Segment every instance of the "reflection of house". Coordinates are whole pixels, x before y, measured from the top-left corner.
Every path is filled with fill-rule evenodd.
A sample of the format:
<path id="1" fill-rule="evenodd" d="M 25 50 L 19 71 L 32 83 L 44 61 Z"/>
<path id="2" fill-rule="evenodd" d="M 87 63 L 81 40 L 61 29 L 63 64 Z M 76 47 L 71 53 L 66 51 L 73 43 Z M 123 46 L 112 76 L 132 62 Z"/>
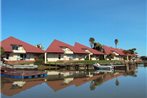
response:
<path id="1" fill-rule="evenodd" d="M 85 59 L 85 55 L 87 54 L 85 51 L 79 50 L 70 45 L 60 41 L 56 40 L 54 40 L 48 48 L 47 48 L 45 56 L 46 60 L 44 61 L 48 62 L 46 61 L 51 61 L 66 60 L 83 60 Z"/>
<path id="2" fill-rule="evenodd" d="M 112 54 L 113 56 L 112 60 L 124 60 L 124 58 L 129 59 L 130 57 L 134 57 L 137 55 L 133 54 L 135 55 L 131 54 L 125 54 L 123 49 L 115 48 L 107 46 L 103 46 L 104 51 L 105 55 L 105 57 L 108 55 Z M 108 58 L 107 59 L 108 61 Z"/>
<path id="3" fill-rule="evenodd" d="M 101 80 L 102 82 L 103 83 L 112 79 L 116 78 L 125 74 L 125 73 L 112 74 L 106 73 L 108 74 L 104 73 L 106 74 L 101 74 L 93 76 L 94 77 L 91 77 L 87 78 L 89 77 L 75 78 L 74 80 L 67 84 L 64 84 L 64 80 L 57 80 L 51 81 L 47 81 L 46 84 L 55 91 L 58 91 L 66 88 L 67 87 L 74 85 L 77 87 L 78 87 L 86 83 L 91 81 L 96 80 L 95 82 L 99 82 L 99 78 L 103 79 Z M 5 95 L 10 96 L 17 94 L 21 92 L 29 89 L 40 84 L 44 83 L 44 81 L 35 81 L 31 82 L 27 82 L 22 88 L 16 88 L 12 89 L 12 83 L 5 83 L 2 85 L 1 92 L 2 93 Z M 96 86 L 98 85 L 93 85 Z"/>
<path id="4" fill-rule="evenodd" d="M 48 81 L 46 82 L 49 87 L 50 87 L 55 91 L 57 91 L 63 89 L 72 85 L 71 83 L 67 84 L 64 84 L 64 80 L 56 80 L 54 81 Z"/>
<path id="5" fill-rule="evenodd" d="M 89 60 L 99 60 L 101 55 L 102 57 L 104 54 L 103 53 L 93 49 L 89 47 L 88 47 L 76 42 L 74 46 L 75 48 L 86 52 L 87 53 L 89 54 L 87 55 Z"/>
<path id="6" fill-rule="evenodd" d="M 64 80 L 46 81 L 48 82 L 46 82 L 48 86 L 52 88 L 54 91 L 58 91 L 66 88 L 67 87 L 74 85 L 77 86 L 77 87 L 82 85 L 93 80 L 97 80 L 97 79 L 102 77 L 103 81 L 102 79 L 102 82 L 105 82 L 117 77 L 121 76 L 125 73 L 120 73 L 115 75 L 111 74 L 107 73 L 109 74 L 104 74 L 96 75 L 92 77 L 88 78 L 89 77 L 76 78 L 68 84 L 64 84 Z"/>
<path id="7" fill-rule="evenodd" d="M 36 47 L 20 40 L 13 37 L 10 37 L 6 39 L 1 42 L 1 46 L 2 46 L 5 52 L 5 56 L 4 59 L 9 62 L 22 61 L 26 61 L 24 62 L 29 61 L 34 61 L 39 55 L 44 53 L 44 51 L 39 48 Z"/>
<path id="8" fill-rule="evenodd" d="M 1 93 L 3 93 L 3 94 L 8 96 L 12 96 L 26 90 L 30 89 L 30 88 L 38 85 L 44 82 L 42 81 L 34 81 L 32 82 L 28 82 L 21 88 L 12 88 L 12 83 L 6 83 L 2 84 Z"/>
<path id="9" fill-rule="evenodd" d="M 100 76 L 94 76 L 90 78 L 85 77 L 81 78 L 75 78 L 74 80 L 67 84 L 64 84 L 64 80 L 48 81 L 47 84 L 50 88 L 51 87 L 54 91 L 58 91 L 70 86 L 75 85 L 76 86 L 80 86 L 84 84 L 97 78 L 98 77 Z"/>

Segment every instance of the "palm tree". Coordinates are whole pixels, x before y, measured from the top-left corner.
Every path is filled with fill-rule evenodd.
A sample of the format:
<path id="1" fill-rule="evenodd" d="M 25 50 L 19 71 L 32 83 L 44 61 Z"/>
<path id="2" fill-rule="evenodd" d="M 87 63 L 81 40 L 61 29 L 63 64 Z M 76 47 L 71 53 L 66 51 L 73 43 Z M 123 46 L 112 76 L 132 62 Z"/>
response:
<path id="1" fill-rule="evenodd" d="M 106 58 L 108 58 L 110 60 L 114 58 L 115 54 L 112 53 L 106 56 Z"/>
<path id="2" fill-rule="evenodd" d="M 118 40 L 118 39 L 115 39 L 114 41 L 116 49 L 119 41 Z"/>
<path id="3" fill-rule="evenodd" d="M 124 50 L 123 52 L 126 54 L 137 54 L 136 49 L 137 48 L 131 48 L 133 49 Z"/>
<path id="4" fill-rule="evenodd" d="M 43 44 L 37 44 L 36 47 L 42 49 L 43 51 L 44 47 L 41 45 Z"/>
<path id="5" fill-rule="evenodd" d="M 95 40 L 92 36 L 89 40 L 91 48 L 95 47 L 94 46 L 94 44 Z"/>
<path id="6" fill-rule="evenodd" d="M 93 49 L 95 49 L 99 51 L 103 52 L 103 48 L 101 44 L 97 42 L 95 42 L 94 45 Z"/>
<path id="7" fill-rule="evenodd" d="M 131 54 L 136 54 L 136 52 L 134 52 L 138 49 L 135 48 L 131 48 L 133 49 L 130 49 Z"/>

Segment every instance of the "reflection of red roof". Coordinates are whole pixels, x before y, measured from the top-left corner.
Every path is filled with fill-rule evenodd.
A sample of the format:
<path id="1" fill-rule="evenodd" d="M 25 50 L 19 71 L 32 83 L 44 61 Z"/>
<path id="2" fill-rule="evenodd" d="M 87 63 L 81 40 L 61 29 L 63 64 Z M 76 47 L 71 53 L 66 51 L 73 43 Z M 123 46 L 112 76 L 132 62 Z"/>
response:
<path id="1" fill-rule="evenodd" d="M 60 41 L 56 40 L 55 39 L 47 49 L 46 52 L 51 53 L 64 53 L 64 50 L 63 52 L 62 47 L 64 47 L 68 48 L 75 53 L 84 54 L 85 54 L 85 52 L 81 50 L 79 50 L 70 45 Z"/>
<path id="2" fill-rule="evenodd" d="M 94 54 L 97 55 L 103 55 L 103 53 L 89 47 L 88 47 L 76 42 L 74 46 L 76 49 L 81 50 L 88 50 Z"/>
<path id="3" fill-rule="evenodd" d="M 123 51 L 125 50 L 120 49 L 107 46 L 103 46 L 103 48 L 106 55 L 107 53 L 107 55 L 112 53 L 115 52 L 120 55 L 125 55 Z"/>
<path id="4" fill-rule="evenodd" d="M 80 86 L 95 79 L 101 76 L 102 75 L 95 75 L 97 76 L 89 77 L 77 78 L 72 81 L 72 83 L 76 86 Z"/>
<path id="5" fill-rule="evenodd" d="M 12 52 L 12 45 L 20 45 L 24 48 L 26 52 L 31 53 L 43 53 L 44 51 L 39 48 L 36 47 L 32 45 L 22 41 L 13 37 L 10 37 L 2 41 L 1 42 L 1 46 L 4 48 L 5 52 Z"/>
<path id="6" fill-rule="evenodd" d="M 102 74 L 96 75 L 92 77 L 75 78 L 74 78 L 73 82 L 72 80 L 69 84 L 64 84 L 64 80 L 60 80 L 48 81 L 46 82 L 48 86 L 52 88 L 54 91 L 58 91 L 66 88 L 67 87 L 75 85 L 76 86 L 80 86 L 84 84 L 93 80 L 95 80 L 100 77 L 103 77 L 102 83 L 103 81 L 103 83 L 112 79 L 116 78 L 125 74 L 126 73 L 113 74 L 109 74 L 110 73 L 106 74 Z M 21 92 L 29 89 L 40 84 L 45 83 L 42 81 L 29 81 L 31 82 L 26 82 L 26 84 L 21 88 L 12 89 L 12 83 L 4 83 L 3 88 L 2 86 L 1 93 L 3 93 L 5 95 L 10 96 L 18 94 Z"/>
<path id="7" fill-rule="evenodd" d="M 54 81 L 48 81 L 46 82 L 49 87 L 50 87 L 55 91 L 57 91 L 65 88 L 72 85 L 71 83 L 67 84 L 64 84 L 64 80 L 56 80 Z"/>
<path id="8" fill-rule="evenodd" d="M 91 77 L 87 78 L 89 77 L 78 78 L 74 78 L 74 80 L 67 84 L 64 84 L 64 80 L 61 80 L 49 81 L 46 82 L 48 86 L 52 88 L 54 91 L 58 91 L 66 88 L 67 87 L 74 85 L 76 86 L 80 86 L 84 84 L 97 78 L 98 77 L 100 76 L 92 76 L 94 77 Z"/>
<path id="9" fill-rule="evenodd" d="M 26 82 L 26 84 L 21 88 L 12 89 L 12 83 L 6 83 L 2 86 L 5 86 L 1 88 L 1 93 L 5 94 L 3 95 L 12 96 L 18 94 L 23 91 L 30 89 L 30 88 L 38 85 L 44 82 L 42 81 L 34 81 L 30 82 Z"/>

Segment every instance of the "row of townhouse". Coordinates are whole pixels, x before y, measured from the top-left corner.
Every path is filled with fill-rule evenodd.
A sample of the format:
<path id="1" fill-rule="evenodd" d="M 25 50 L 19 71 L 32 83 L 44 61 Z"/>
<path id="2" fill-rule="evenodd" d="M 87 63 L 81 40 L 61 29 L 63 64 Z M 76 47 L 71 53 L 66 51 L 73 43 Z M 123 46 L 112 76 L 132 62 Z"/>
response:
<path id="1" fill-rule="evenodd" d="M 25 42 L 13 37 L 10 37 L 2 41 L 1 42 L 0 46 L 3 47 L 5 53 L 4 55 L 4 59 L 8 62 L 34 62 L 40 55 L 44 55 L 44 57 L 45 63 L 50 62 L 52 62 L 62 60 L 86 60 L 84 59 L 93 60 L 106 59 L 106 56 L 112 53 L 116 55 L 115 56 L 112 60 L 123 60 L 124 57 L 136 56 L 137 55 L 125 54 L 124 54 L 122 49 L 114 48 L 106 46 L 103 46 L 104 52 L 101 52 L 86 46 L 76 42 L 74 46 L 68 44 L 60 41 L 58 40 L 54 40 L 45 51 L 37 47 Z"/>

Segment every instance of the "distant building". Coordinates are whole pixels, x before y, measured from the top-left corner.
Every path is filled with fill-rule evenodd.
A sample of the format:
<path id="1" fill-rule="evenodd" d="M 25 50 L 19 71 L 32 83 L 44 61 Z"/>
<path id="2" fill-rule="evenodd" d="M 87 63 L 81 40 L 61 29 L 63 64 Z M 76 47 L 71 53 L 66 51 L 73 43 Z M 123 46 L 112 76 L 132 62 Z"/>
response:
<path id="1" fill-rule="evenodd" d="M 9 63 L 22 62 L 34 62 L 36 58 L 37 60 L 38 56 L 44 53 L 44 51 L 39 48 L 36 47 L 32 45 L 18 39 L 13 37 L 10 37 L 6 39 L 2 41 L 1 40 L 1 44 L 0 46 L 3 47 L 5 53 L 4 58 L 4 60 L 7 60 L 5 61 Z"/>

